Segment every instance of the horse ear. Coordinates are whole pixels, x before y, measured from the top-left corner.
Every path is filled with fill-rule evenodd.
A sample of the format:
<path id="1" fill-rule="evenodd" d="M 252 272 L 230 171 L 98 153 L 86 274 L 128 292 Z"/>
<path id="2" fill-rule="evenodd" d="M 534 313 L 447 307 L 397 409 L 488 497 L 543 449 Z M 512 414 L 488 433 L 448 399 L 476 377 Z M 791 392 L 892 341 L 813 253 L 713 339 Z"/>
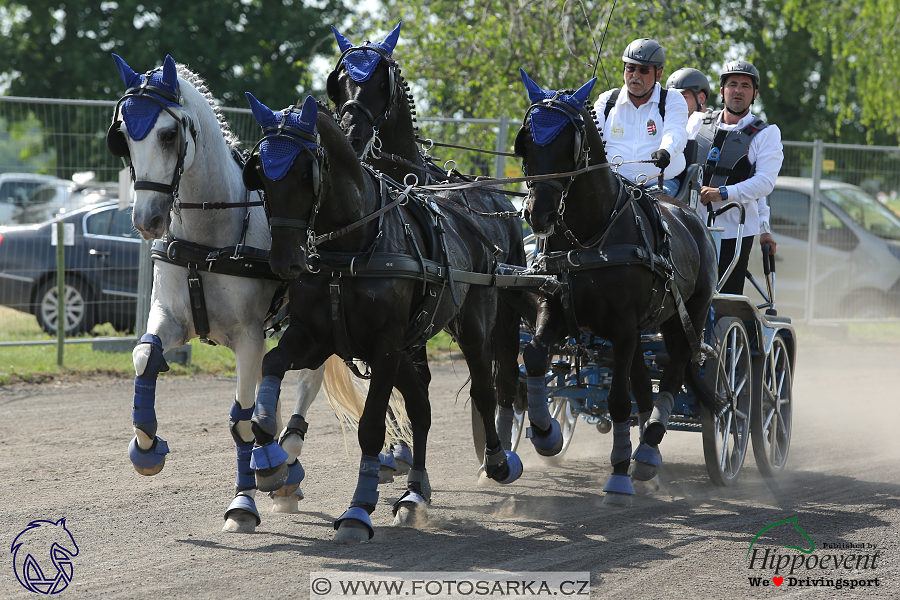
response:
<path id="1" fill-rule="evenodd" d="M 524 70 L 520 68 L 520 72 L 523 82 L 525 85 L 528 93 L 529 99 L 533 104 L 541 102 L 544 98 L 544 90 L 530 78 Z"/>
<path id="2" fill-rule="evenodd" d="M 402 21 L 398 21 L 397 25 L 395 27 L 388 35 L 382 43 L 386 47 L 388 54 L 392 54 L 395 48 L 398 41 L 401 27 Z"/>
<path id="3" fill-rule="evenodd" d="M 329 74 L 326 81 L 326 90 L 327 96 L 333 103 L 338 104 L 338 70 L 336 69 Z"/>
<path id="4" fill-rule="evenodd" d="M 574 99 L 579 102 L 583 105 L 584 103 L 589 97 L 593 87 L 598 78 L 594 77 L 580 88 L 572 95 Z"/>
<path id="5" fill-rule="evenodd" d="M 312 132 L 314 129 L 317 121 L 318 113 L 317 103 L 312 96 L 307 96 L 303 104 L 299 118 L 300 124 L 309 127 L 308 131 Z"/>
<path id="6" fill-rule="evenodd" d="M 115 62 L 120 75 L 127 88 L 135 87 L 140 84 L 141 76 L 130 68 L 121 57 L 113 53 L 112 56 Z"/>
<path id="7" fill-rule="evenodd" d="M 261 190 L 264 188 L 258 172 L 259 158 L 259 154 L 254 154 L 245 164 L 242 170 L 242 180 L 244 185 L 248 190 L 253 191 Z"/>
<path id="8" fill-rule="evenodd" d="M 354 45 L 344 36 L 332 25 L 331 28 L 338 44 L 339 48 L 342 53 Z"/>
<path id="9" fill-rule="evenodd" d="M 176 63 L 170 55 L 166 55 L 163 66 L 163 84 L 169 86 L 174 92 L 178 87 Z"/>
<path id="10" fill-rule="evenodd" d="M 273 111 L 259 101 L 249 92 L 245 92 L 249 104 L 254 117 L 261 126 L 264 127 L 277 123 Z"/>

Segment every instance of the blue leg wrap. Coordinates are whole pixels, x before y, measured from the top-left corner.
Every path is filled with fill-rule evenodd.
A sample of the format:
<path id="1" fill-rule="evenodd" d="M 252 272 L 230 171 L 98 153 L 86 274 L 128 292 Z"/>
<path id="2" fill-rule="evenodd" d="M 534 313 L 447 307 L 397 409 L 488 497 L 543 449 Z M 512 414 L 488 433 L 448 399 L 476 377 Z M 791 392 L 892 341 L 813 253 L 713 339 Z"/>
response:
<path id="1" fill-rule="evenodd" d="M 281 384 L 281 380 L 274 376 L 268 376 L 263 378 L 257 393 L 256 410 L 252 419 L 256 436 L 260 438 L 262 433 L 274 440 L 278 434 L 277 415 L 277 404 L 280 392 Z"/>
<path id="2" fill-rule="evenodd" d="M 305 471 L 298 459 L 289 465 L 289 469 L 287 481 L 285 482 L 285 486 L 294 485 L 301 483 L 305 476 Z"/>
<path id="3" fill-rule="evenodd" d="M 394 504 L 392 507 L 392 513 L 396 516 L 398 510 L 404 503 L 417 506 L 426 504 L 426 500 L 419 494 L 415 492 L 407 490 Z"/>
<path id="4" fill-rule="evenodd" d="M 547 402 L 546 381 L 545 376 L 539 377 L 527 377 L 527 389 L 528 411 L 530 422 L 541 430 L 547 430 L 551 428 L 551 418 Z"/>
<path id="5" fill-rule="evenodd" d="M 335 530 L 339 529 L 341 522 L 350 519 L 362 522 L 368 530 L 368 536 L 370 540 L 374 537 L 374 530 L 368 512 L 364 509 L 360 507 L 351 507 L 340 517 L 334 522 L 334 528 Z"/>
<path id="6" fill-rule="evenodd" d="M 376 457 L 362 455 L 360 463 L 358 481 L 351 503 L 351 507 L 356 507 L 364 509 L 368 513 L 373 512 L 378 502 L 379 494 L 377 488 L 379 480 L 380 460 Z"/>
<path id="7" fill-rule="evenodd" d="M 551 431 L 546 437 L 542 438 L 535 435 L 532 427 L 527 428 L 526 433 L 526 437 L 530 439 L 538 453 L 545 456 L 555 456 L 561 451 L 562 443 L 561 427 L 559 423 L 556 419 L 551 419 L 550 423 L 551 427 Z"/>
<path id="8" fill-rule="evenodd" d="M 255 517 L 257 526 L 262 522 L 254 500 L 251 497 L 242 495 L 237 495 L 232 501 L 225 513 L 224 518 L 227 520 L 231 512 L 235 510 L 241 510 L 250 513 Z"/>
<path id="9" fill-rule="evenodd" d="M 629 476 L 612 474 L 602 490 L 605 492 L 612 492 L 621 494 L 634 495 L 635 493 L 631 479 Z"/>
<path id="10" fill-rule="evenodd" d="M 158 424 L 155 409 L 155 397 L 156 379 L 146 379 L 137 376 L 134 380 L 134 386 L 135 390 L 133 398 L 133 408 L 132 415 L 134 427 L 146 433 L 148 437 L 152 438 L 156 436 Z"/>
<path id="11" fill-rule="evenodd" d="M 623 423 L 613 423 L 614 442 L 610 457 L 611 464 L 615 465 L 621 462 L 629 460 L 632 454 L 632 444 L 630 434 L 630 420 Z"/>
<path id="12" fill-rule="evenodd" d="M 657 467 L 661 466 L 661 454 L 658 448 L 650 445 L 641 443 L 635 451 L 632 457 L 635 460 Z"/>
<path id="13" fill-rule="evenodd" d="M 137 438 L 133 438 L 129 445 L 129 457 L 136 468 L 151 469 L 157 466 L 165 460 L 165 455 L 170 452 L 166 441 L 156 436 L 149 450 L 144 451 L 137 444 Z"/>
<path id="14" fill-rule="evenodd" d="M 245 444 L 236 444 L 237 460 L 237 472 L 235 484 L 237 491 L 247 490 L 256 488 L 256 481 L 255 474 L 250 464 L 253 446 L 252 442 Z"/>

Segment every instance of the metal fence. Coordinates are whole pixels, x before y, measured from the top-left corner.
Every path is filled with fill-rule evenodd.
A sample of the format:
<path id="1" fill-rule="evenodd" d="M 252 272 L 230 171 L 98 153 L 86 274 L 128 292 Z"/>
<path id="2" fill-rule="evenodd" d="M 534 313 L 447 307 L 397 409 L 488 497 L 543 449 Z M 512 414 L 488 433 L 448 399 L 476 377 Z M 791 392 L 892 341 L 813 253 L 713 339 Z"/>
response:
<path id="1" fill-rule="evenodd" d="M 126 330 L 142 333 L 149 308 L 149 250 L 128 227 L 128 210 L 101 210 L 102 200 L 117 200 L 119 176 L 126 163 L 108 153 L 105 139 L 115 102 L 0 97 L 0 225 L 39 219 L 83 205 L 97 205 L 97 210 L 68 223 L 73 245 L 66 247 L 67 324 L 86 317 L 66 333 L 73 334 L 93 329 L 94 335 Z M 900 201 L 900 148 L 816 143 L 785 142 L 785 159 L 778 187 L 771 197 L 772 223 L 778 244 L 777 281 L 779 313 L 798 319 L 815 322 L 894 319 L 900 314 L 900 220 L 884 207 Z M 48 344 L 54 331 L 52 302 L 55 297 L 55 247 L 51 246 L 49 230 L 34 226 L 31 243 L 17 240 L 25 235 L 15 228 L 0 231 L 0 306 L 0 343 L 44 340 Z M 440 142 L 508 152 L 519 125 L 518 119 L 457 119 L 420 117 L 420 136 Z M 441 164 L 475 175 L 516 176 L 521 173 L 519 160 L 436 146 L 429 151 Z M 226 117 L 240 140 L 255 142 L 260 130 L 248 109 L 225 109 Z M 59 178 L 16 183 L 12 174 L 41 173 Z M 9 325 L 15 313 L 23 318 L 26 325 Z M 92 180 L 76 184 L 73 177 L 83 182 L 85 172 L 93 173 Z"/>

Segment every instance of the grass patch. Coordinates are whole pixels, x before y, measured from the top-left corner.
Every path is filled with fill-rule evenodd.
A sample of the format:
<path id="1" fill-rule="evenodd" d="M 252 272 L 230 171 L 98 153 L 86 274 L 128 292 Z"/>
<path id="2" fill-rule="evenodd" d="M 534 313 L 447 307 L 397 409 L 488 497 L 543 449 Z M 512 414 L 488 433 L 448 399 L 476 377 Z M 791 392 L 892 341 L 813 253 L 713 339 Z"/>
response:
<path id="1" fill-rule="evenodd" d="M 131 352 L 115 352 L 95 351 L 90 343 L 65 344 L 64 350 L 63 367 L 57 365 L 57 345 L 11 346 L 0 347 L 0 386 L 21 382 L 39 383 L 61 379 L 75 379 L 93 376 L 107 376 L 132 378 L 134 374 Z M 232 351 L 222 346 L 208 346 L 195 339 L 191 341 L 191 365 L 171 364 L 167 376 L 215 375 L 223 376 L 235 376 L 235 361 Z M 40 329 L 34 316 L 0 306 L 0 342 L 54 340 Z M 428 342 L 427 350 L 432 360 L 448 360 L 458 349 L 448 333 L 442 331 Z M 94 327 L 93 335 L 109 337 L 126 335 L 113 330 L 109 324 Z M 277 346 L 277 339 L 267 339 L 267 350 Z M 90 335 L 78 339 L 90 339 Z"/>

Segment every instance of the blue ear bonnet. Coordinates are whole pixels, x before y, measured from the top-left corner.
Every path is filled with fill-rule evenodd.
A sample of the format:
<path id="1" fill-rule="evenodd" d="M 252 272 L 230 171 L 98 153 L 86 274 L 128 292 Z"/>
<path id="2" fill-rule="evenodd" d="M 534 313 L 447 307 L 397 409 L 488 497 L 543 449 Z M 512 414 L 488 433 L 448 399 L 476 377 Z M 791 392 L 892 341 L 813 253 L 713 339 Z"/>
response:
<path id="1" fill-rule="evenodd" d="M 558 109 L 541 106 L 542 101 L 553 99 L 572 107 L 579 114 L 597 78 L 591 80 L 571 95 L 551 90 L 544 90 L 531 80 L 524 71 L 520 69 L 523 80 L 528 90 L 529 99 L 535 107 L 530 111 L 530 129 L 533 140 L 539 146 L 545 146 L 556 138 L 570 119 L 565 113 Z M 579 123 L 583 122 L 582 118 L 573 116 L 572 119 Z"/>
<path id="2" fill-rule="evenodd" d="M 148 98 L 138 96 L 127 98 L 121 105 L 121 118 L 125 122 L 129 136 L 136 141 L 143 140 L 154 127 L 157 119 L 163 109 L 161 105 Z M 117 56 L 113 54 L 123 80 L 129 89 L 138 87 L 147 86 L 157 87 L 170 93 L 176 98 L 180 96 L 174 61 L 167 55 L 165 67 L 140 76 L 132 70 Z M 177 102 L 148 90 L 144 93 L 151 95 L 167 107 L 181 107 Z"/>
<path id="3" fill-rule="evenodd" d="M 259 146 L 259 154 L 266 177 L 274 181 L 280 180 L 287 174 L 298 155 L 308 149 L 314 153 L 320 148 L 318 144 L 293 133 L 289 129 L 297 129 L 314 136 L 318 110 L 314 99 L 308 95 L 299 114 L 290 108 L 277 112 L 271 111 L 248 92 L 246 94 L 257 122 L 263 127 L 264 137 Z"/>
<path id="4" fill-rule="evenodd" d="M 341 60 L 354 82 L 365 82 L 370 78 L 382 57 L 379 52 L 367 50 L 356 50 L 343 56 Z M 383 51 L 390 57 L 395 48 L 399 34 L 401 23 L 398 23 L 384 41 L 377 43 L 366 42 L 365 46 L 375 47 Z M 342 52 L 354 46 L 336 29 L 332 26 L 335 37 Z"/>

